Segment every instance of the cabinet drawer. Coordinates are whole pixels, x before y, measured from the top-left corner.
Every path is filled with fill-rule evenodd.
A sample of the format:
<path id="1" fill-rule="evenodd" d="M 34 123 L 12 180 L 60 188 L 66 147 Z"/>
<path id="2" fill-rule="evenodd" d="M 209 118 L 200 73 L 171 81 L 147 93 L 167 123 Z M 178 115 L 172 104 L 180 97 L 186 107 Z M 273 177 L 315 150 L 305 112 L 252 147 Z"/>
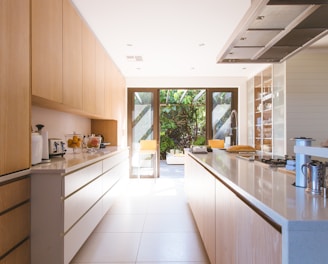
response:
<path id="1" fill-rule="evenodd" d="M 105 172 L 109 170 L 121 162 L 129 158 L 129 153 L 127 150 L 116 155 L 103 160 L 103 172 Z"/>
<path id="2" fill-rule="evenodd" d="M 1 260 L 0 259 L 0 264 L 8 264 L 13 263 L 26 264 L 30 264 L 30 240 L 27 240 L 20 245 L 14 250 L 9 254 Z"/>
<path id="3" fill-rule="evenodd" d="M 80 218 L 90 209 L 102 195 L 102 185 L 103 179 L 100 177 L 69 197 L 64 201 L 64 233 Z"/>
<path id="4" fill-rule="evenodd" d="M 7 184 L 1 185 L 0 186 L 0 213 L 12 207 L 29 199 L 30 195 L 30 178 L 23 178 L 25 179 L 18 180 Z"/>
<path id="5" fill-rule="evenodd" d="M 90 182 L 94 179 L 102 174 L 102 162 L 100 161 L 85 168 L 70 174 L 66 175 L 64 178 L 64 197 L 65 197 L 87 184 L 89 182 Z"/>
<path id="6" fill-rule="evenodd" d="M 7 213 L 0 215 L 0 257 L 6 253 L 22 241 L 29 236 L 30 230 L 30 203 L 26 203 L 21 206 L 7 212 Z"/>
<path id="7" fill-rule="evenodd" d="M 64 237 L 64 264 L 68 264 L 83 244 L 100 221 L 102 217 L 102 201 L 99 201 L 96 205 L 92 207 L 90 211 L 85 215 L 83 217 Z"/>

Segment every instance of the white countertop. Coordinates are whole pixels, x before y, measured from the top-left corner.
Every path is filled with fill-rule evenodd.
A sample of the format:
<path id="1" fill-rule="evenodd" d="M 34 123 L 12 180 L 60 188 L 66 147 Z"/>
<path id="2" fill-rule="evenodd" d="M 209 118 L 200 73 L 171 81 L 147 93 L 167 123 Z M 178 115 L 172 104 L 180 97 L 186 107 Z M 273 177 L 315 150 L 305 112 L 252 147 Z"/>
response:
<path id="1" fill-rule="evenodd" d="M 127 147 L 120 147 L 110 146 L 103 149 L 100 149 L 95 152 L 88 152 L 87 153 L 85 149 L 82 153 L 72 154 L 74 153 L 68 153 L 61 157 L 60 156 L 51 158 L 51 162 L 43 163 L 32 166 L 31 171 L 32 174 L 53 173 L 69 173 L 86 166 L 116 154 L 122 151 L 127 149 Z"/>
<path id="2" fill-rule="evenodd" d="M 296 229 L 308 230 L 323 229 L 328 230 L 328 200 L 320 196 L 315 196 L 305 191 L 305 188 L 296 187 L 292 185 L 295 181 L 295 175 L 283 172 L 277 169 L 271 169 L 267 165 L 257 162 L 237 158 L 235 154 L 228 153 L 223 150 L 214 149 L 212 153 L 204 154 L 188 154 L 194 157 L 218 178 L 255 207 L 259 209 L 279 225 L 290 230 Z"/>

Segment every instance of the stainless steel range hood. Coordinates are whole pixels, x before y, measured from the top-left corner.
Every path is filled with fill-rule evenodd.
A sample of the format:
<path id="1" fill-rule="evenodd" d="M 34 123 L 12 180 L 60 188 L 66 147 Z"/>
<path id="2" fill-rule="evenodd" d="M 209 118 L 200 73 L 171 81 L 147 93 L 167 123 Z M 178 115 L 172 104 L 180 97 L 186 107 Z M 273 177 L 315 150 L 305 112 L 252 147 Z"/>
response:
<path id="1" fill-rule="evenodd" d="M 217 58 L 217 63 L 268 63 L 281 62 L 324 36 L 328 33 L 328 0 L 294 0 L 285 1 L 283 0 L 253 0 L 250 8 L 236 30 L 232 35 L 230 39 L 221 53 Z"/>

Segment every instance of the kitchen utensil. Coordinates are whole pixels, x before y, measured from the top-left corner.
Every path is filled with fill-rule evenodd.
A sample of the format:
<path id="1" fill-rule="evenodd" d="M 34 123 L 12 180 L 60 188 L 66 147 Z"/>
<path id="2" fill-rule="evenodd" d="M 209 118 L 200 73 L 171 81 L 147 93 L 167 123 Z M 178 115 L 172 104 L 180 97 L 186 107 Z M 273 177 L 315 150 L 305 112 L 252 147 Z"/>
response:
<path id="1" fill-rule="evenodd" d="M 42 136 L 37 132 L 32 132 L 31 135 L 31 164 L 34 165 L 41 163 L 42 159 Z"/>
<path id="2" fill-rule="evenodd" d="M 49 146 L 48 135 L 48 131 L 44 130 L 44 125 L 40 124 L 37 124 L 36 126 L 38 129 L 39 134 L 42 136 L 42 160 L 49 160 Z"/>
<path id="3" fill-rule="evenodd" d="M 321 192 L 321 187 L 323 187 L 323 183 L 325 179 L 326 175 L 326 164 L 323 163 L 319 161 L 314 160 L 310 162 L 302 165 L 301 167 L 302 171 L 303 174 L 307 176 L 307 186 L 306 191 L 311 193 L 314 194 L 320 194 Z"/>

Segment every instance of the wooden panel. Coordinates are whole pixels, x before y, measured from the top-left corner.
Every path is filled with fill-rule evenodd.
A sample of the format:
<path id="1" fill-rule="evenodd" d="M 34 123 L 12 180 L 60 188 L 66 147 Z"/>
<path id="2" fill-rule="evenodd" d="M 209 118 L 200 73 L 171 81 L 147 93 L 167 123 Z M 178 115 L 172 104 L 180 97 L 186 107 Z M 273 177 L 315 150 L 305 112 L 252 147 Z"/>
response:
<path id="1" fill-rule="evenodd" d="M 99 134 L 103 135 L 105 143 L 106 142 L 110 142 L 112 146 L 116 146 L 118 145 L 117 138 L 117 121 L 115 120 L 100 120 L 92 119 L 91 122 L 91 132 L 95 134 Z"/>
<path id="2" fill-rule="evenodd" d="M 12 207 L 29 199 L 30 195 L 30 178 L 24 178 L 24 179 L 12 182 L 4 185 L 0 185 L 0 213 Z"/>
<path id="3" fill-rule="evenodd" d="M 0 215 L 0 238 L 1 236 L 0 245 L 0 257 L 7 252 L 19 243 L 29 235 L 30 231 L 30 204 L 26 203 L 19 207 L 12 210 L 5 214 Z"/>
<path id="4" fill-rule="evenodd" d="M 63 103 L 68 106 L 82 110 L 83 107 L 82 104 L 83 103 L 82 98 L 83 93 L 82 86 L 82 21 L 79 15 L 75 9 L 72 5 L 70 0 L 63 0 Z"/>
<path id="5" fill-rule="evenodd" d="M 0 175 L 6 174 L 25 169 L 30 168 L 30 64 L 29 51 L 30 47 L 29 12 L 29 0 L 2 0 L 0 3 L 0 68 L 1 75 L 0 82 L 0 126 L 1 130 L 0 137 L 0 144 L 1 148 L 0 155 Z"/>
<path id="6" fill-rule="evenodd" d="M 4 258 L 0 260 L 0 264 L 29 264 L 30 262 L 30 240 L 27 240 L 19 246 L 13 251 L 5 257 Z"/>
<path id="7" fill-rule="evenodd" d="M 282 263 L 282 235 L 260 216 L 240 200 L 236 204 L 236 222 L 237 226 L 236 230 L 237 234 L 236 238 L 237 244 L 236 251 L 236 263 L 260 263 L 277 264 Z"/>
<path id="8" fill-rule="evenodd" d="M 216 263 L 236 263 L 236 256 L 235 252 L 236 246 L 236 235 L 235 220 L 236 222 L 235 209 L 234 211 L 236 198 L 234 194 L 227 189 L 223 184 L 216 180 Z"/>
<path id="9" fill-rule="evenodd" d="M 96 81 L 96 40 L 93 34 L 87 25 L 84 22 L 82 25 L 82 47 L 83 69 L 83 109 L 84 111 L 92 114 L 96 114 L 96 95 L 95 91 Z"/>
<path id="10" fill-rule="evenodd" d="M 104 116 L 105 112 L 105 105 L 104 107 L 105 101 L 105 88 L 104 84 L 105 80 L 104 73 L 105 75 L 105 52 L 102 46 L 99 42 L 100 41 L 96 41 L 96 92 L 95 90 L 96 96 L 96 114 L 103 116 Z"/>
<path id="11" fill-rule="evenodd" d="M 104 108 L 106 118 L 111 119 L 113 118 L 113 108 L 112 106 L 114 98 L 115 100 L 114 86 L 113 69 L 114 65 L 110 58 L 106 55 L 105 62 L 105 92 L 104 90 L 105 96 L 104 94 L 105 102 L 105 110 Z"/>
<path id="12" fill-rule="evenodd" d="M 57 102 L 62 102 L 62 40 L 62 0 L 31 0 L 32 12 L 32 94 L 44 98 Z"/>

